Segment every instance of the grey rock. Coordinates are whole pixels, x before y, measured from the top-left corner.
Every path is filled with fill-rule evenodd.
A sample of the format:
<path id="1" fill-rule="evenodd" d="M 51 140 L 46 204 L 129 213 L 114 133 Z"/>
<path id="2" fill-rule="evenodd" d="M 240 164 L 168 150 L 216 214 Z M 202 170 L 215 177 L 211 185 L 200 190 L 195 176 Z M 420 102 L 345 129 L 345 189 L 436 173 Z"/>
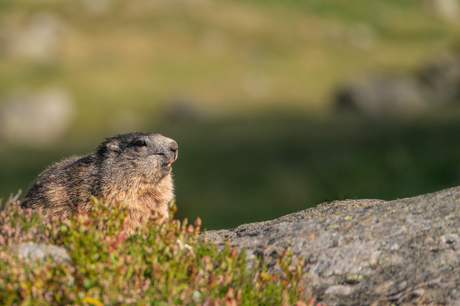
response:
<path id="1" fill-rule="evenodd" d="M 458 235 L 456 234 L 446 234 L 442 236 L 441 235 L 441 240 L 443 243 L 452 244 L 457 243 L 459 240 L 460 239 Z"/>
<path id="2" fill-rule="evenodd" d="M 336 97 L 337 105 L 340 110 L 347 109 L 355 110 L 367 117 L 381 120 L 387 118 L 404 118 L 416 116 L 426 111 L 429 105 L 426 93 L 421 83 L 410 77 L 384 74 L 374 75 L 358 80 L 352 82 L 339 90 Z"/>
<path id="3" fill-rule="evenodd" d="M 70 262 L 70 257 L 68 252 L 65 248 L 54 245 L 49 244 L 33 243 L 25 243 L 19 245 L 17 249 L 18 255 L 21 259 L 34 261 L 39 260 L 45 260 L 48 256 L 52 258 L 53 261 L 59 263 L 65 262 Z"/>
<path id="4" fill-rule="evenodd" d="M 445 105 L 460 100 L 460 52 L 447 52 L 447 53 L 436 56 L 426 62 L 422 67 L 418 73 L 423 85 L 427 87 L 430 101 L 435 105 Z"/>
<path id="5" fill-rule="evenodd" d="M 437 192 L 388 202 L 375 200 L 336 201 L 269 221 L 242 225 L 234 229 L 204 232 L 202 236 L 222 247 L 226 242 L 240 249 L 246 248 L 247 261 L 250 265 L 256 256 L 262 258 L 271 266 L 275 267 L 277 259 L 289 246 L 294 257 L 305 263 L 303 277 L 313 294 L 328 305 L 381 305 L 388 304 L 407 305 L 451 305 L 458 299 L 460 287 L 457 271 L 460 267 L 460 251 L 457 246 L 460 235 L 460 186 Z"/>
<path id="6" fill-rule="evenodd" d="M 390 118 L 403 119 L 415 117 L 437 108 L 460 101 L 460 51 L 453 51 L 437 55 L 427 61 L 411 74 L 399 75 L 387 73 L 371 74 L 349 82 L 338 89 L 335 95 L 335 105 L 339 111 L 353 111 L 361 114 L 365 117 L 382 121 Z"/>
<path id="7" fill-rule="evenodd" d="M 451 22 L 458 22 L 460 19 L 460 6 L 458 0 L 425 0 L 425 5 L 427 9 L 432 13 L 445 20 Z"/>
<path id="8" fill-rule="evenodd" d="M 351 286 L 335 285 L 337 286 L 332 286 L 327 289 L 325 293 L 325 294 L 336 295 L 347 295 L 351 293 L 353 289 Z"/>
<path id="9" fill-rule="evenodd" d="M 3 53 L 9 56 L 27 59 L 42 63 L 46 63 L 53 62 L 57 56 L 64 37 L 66 33 L 66 27 L 60 18 L 50 11 L 41 11 L 33 14 L 28 18 L 26 23 L 6 28 L 0 31 L 0 36 L 2 44 Z"/>
<path id="10" fill-rule="evenodd" d="M 331 215 L 344 211 L 347 211 L 354 208 L 367 207 L 384 203 L 386 201 L 373 199 L 364 199 L 360 200 L 354 200 L 336 201 L 320 204 L 315 207 L 294 213 L 283 216 L 274 220 L 240 225 L 236 228 L 227 230 L 220 230 L 208 231 L 203 234 L 206 240 L 226 239 L 232 237 L 238 237 L 251 232 L 254 234 L 260 229 L 267 228 L 273 225 L 286 222 L 293 222 L 316 217 Z"/>
<path id="11" fill-rule="evenodd" d="M 61 139 L 69 127 L 75 114 L 75 107 L 70 95 L 67 91 L 61 88 L 48 88 L 41 91 L 15 91 L 5 98 L 0 105 L 0 140 L 36 147 L 41 147 L 49 145 Z"/>

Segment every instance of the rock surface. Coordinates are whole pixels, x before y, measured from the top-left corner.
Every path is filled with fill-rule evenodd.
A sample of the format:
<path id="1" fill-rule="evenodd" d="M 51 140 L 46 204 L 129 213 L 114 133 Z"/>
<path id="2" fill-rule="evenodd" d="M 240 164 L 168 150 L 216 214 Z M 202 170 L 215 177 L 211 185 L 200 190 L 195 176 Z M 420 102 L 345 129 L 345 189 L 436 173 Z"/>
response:
<path id="1" fill-rule="evenodd" d="M 19 245 L 17 249 L 18 255 L 21 259 L 34 261 L 39 260 L 45 260 L 47 256 L 51 257 L 54 262 L 60 263 L 66 261 L 70 261 L 70 257 L 68 252 L 65 248 L 54 245 L 37 243 L 24 243 Z"/>
<path id="2" fill-rule="evenodd" d="M 406 76 L 400 76 L 383 74 L 381 75 L 372 75 L 356 81 L 340 90 L 337 96 L 337 105 L 339 109 L 354 109 L 358 111 L 363 115 L 367 117 L 381 120 L 387 118 L 404 118 L 418 115 L 426 111 L 430 105 L 426 98 L 429 92 L 418 81 Z"/>
<path id="3" fill-rule="evenodd" d="M 411 74 L 401 75 L 390 73 L 369 74 L 361 77 L 339 87 L 335 95 L 335 106 L 340 111 L 352 111 L 360 114 L 367 118 L 383 121 L 391 118 L 402 119 L 416 117 L 441 107 L 460 102 L 460 51 L 456 50 L 438 55 L 430 59 Z"/>
<path id="4" fill-rule="evenodd" d="M 460 17 L 460 6 L 457 0 L 425 0 L 425 5 L 428 12 L 433 13 L 439 17 L 447 21 L 455 23 L 459 21 Z"/>
<path id="5" fill-rule="evenodd" d="M 76 113 L 76 108 L 73 100 L 70 94 L 64 88 L 54 87 L 50 87 L 39 91 L 18 90 L 12 92 L 9 96 L 0 101 L 0 141 L 19 144 L 27 146 L 42 148 L 57 142 L 63 137 L 69 128 Z"/>
<path id="6" fill-rule="evenodd" d="M 14 14 L 9 18 L 4 20 L 0 32 L 0 55 L 10 56 L 8 57 L 27 59 L 37 63 L 46 64 L 54 63 L 58 58 L 59 52 L 64 40 L 67 35 L 68 30 L 62 19 L 57 15 L 50 11 L 38 11 L 25 18 L 24 22 L 18 21 L 24 18 L 15 18 Z"/>
<path id="7" fill-rule="evenodd" d="M 304 279 L 320 302 L 325 302 L 329 305 L 429 305 L 454 305 L 460 298 L 460 283 L 458 279 L 460 268 L 460 186 L 430 194 L 386 202 L 381 200 L 353 200 L 328 203 L 270 221 L 242 225 L 234 229 L 204 232 L 204 238 L 221 245 L 226 241 L 239 248 L 245 248 L 249 263 L 256 256 L 263 256 L 268 263 L 281 255 L 287 247 L 291 248 L 294 257 L 304 260 Z"/>

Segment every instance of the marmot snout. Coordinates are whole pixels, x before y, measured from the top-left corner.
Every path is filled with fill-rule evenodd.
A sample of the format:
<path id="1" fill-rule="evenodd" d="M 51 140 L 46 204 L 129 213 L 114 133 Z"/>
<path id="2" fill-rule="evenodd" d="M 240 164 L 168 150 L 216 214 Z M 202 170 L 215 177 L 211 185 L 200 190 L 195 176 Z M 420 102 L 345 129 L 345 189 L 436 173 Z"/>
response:
<path id="1" fill-rule="evenodd" d="M 66 212 L 76 211 L 79 205 L 83 209 L 88 209 L 91 204 L 91 195 L 115 205 L 125 205 L 129 211 L 127 232 L 131 234 L 142 218 L 146 219 L 152 213 L 156 215 L 159 220 L 169 219 L 169 212 L 168 205 L 174 197 L 174 189 L 171 172 L 171 163 L 177 159 L 178 153 L 178 144 L 173 140 L 159 134 L 147 133 L 129 133 L 108 138 L 98 146 L 94 153 L 81 157 L 72 157 L 54 164 L 42 173 L 32 184 L 21 205 L 24 208 L 36 208 L 41 207 L 59 216 Z"/>

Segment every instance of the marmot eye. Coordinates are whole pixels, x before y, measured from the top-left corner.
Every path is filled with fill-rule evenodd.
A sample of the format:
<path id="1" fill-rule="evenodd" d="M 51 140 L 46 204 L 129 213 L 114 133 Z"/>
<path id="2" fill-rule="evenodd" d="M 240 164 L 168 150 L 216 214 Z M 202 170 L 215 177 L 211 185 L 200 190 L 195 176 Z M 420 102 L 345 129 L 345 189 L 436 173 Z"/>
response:
<path id="1" fill-rule="evenodd" d="M 135 140 L 133 144 L 136 146 L 142 147 L 143 146 L 147 146 L 147 142 L 146 144 L 145 140 L 138 139 L 140 140 Z"/>

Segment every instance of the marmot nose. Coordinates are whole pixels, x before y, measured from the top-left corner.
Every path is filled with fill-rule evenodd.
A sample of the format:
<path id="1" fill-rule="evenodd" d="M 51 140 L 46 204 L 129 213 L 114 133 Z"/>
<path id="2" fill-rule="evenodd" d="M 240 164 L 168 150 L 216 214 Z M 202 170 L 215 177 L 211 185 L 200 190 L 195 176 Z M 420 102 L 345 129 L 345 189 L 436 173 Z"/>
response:
<path id="1" fill-rule="evenodd" d="M 172 151 L 174 155 L 174 159 L 172 160 L 176 160 L 178 156 L 178 146 L 177 142 L 173 141 L 172 141 L 169 146 L 171 151 Z"/>

